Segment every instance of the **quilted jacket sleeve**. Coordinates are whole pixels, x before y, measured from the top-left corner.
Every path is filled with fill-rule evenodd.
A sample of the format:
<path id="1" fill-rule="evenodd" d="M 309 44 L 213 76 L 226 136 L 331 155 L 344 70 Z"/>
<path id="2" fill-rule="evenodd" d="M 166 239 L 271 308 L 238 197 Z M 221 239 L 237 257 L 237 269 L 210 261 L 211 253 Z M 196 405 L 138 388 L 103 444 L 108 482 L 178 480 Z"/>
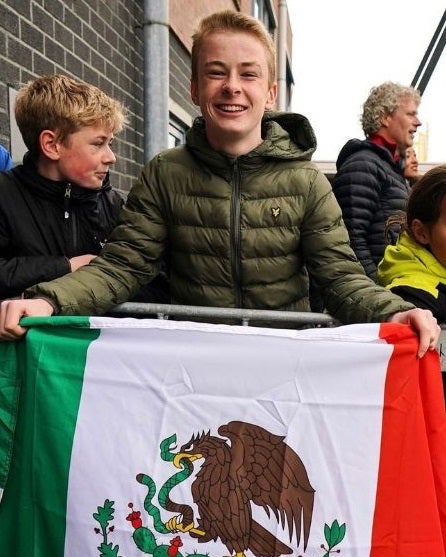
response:
<path id="1" fill-rule="evenodd" d="M 302 229 L 302 244 L 308 269 L 313 281 L 322 294 L 328 311 L 343 323 L 378 322 L 384 321 L 395 313 L 413 308 L 412 304 L 403 300 L 398 296 L 378 285 L 365 275 L 364 271 L 349 244 L 349 237 L 342 220 L 341 211 L 328 181 L 323 174 L 316 170 L 307 178 L 310 184 L 307 202 L 306 215 Z"/>
<path id="2" fill-rule="evenodd" d="M 28 290 L 26 295 L 30 297 L 44 297 L 52 300 L 61 313 L 68 315 L 89 315 L 102 314 L 115 305 L 129 300 L 144 285 L 149 283 L 158 273 L 165 246 L 166 234 L 166 227 L 159 209 L 162 204 L 156 198 L 156 174 L 153 169 L 157 161 L 152 161 L 145 168 L 138 183 L 133 187 L 121 212 L 118 222 L 101 254 L 90 263 L 77 271 L 57 280 L 40 284 Z"/>
<path id="3" fill-rule="evenodd" d="M 351 246 L 367 275 L 376 278 L 376 265 L 373 260 L 370 247 L 370 239 L 371 225 L 379 208 L 380 192 L 381 188 L 376 167 L 372 161 L 365 161 L 353 160 L 345 163 L 341 170 L 334 179 L 333 188 L 338 202 L 341 208 L 344 222 L 349 234 Z"/>

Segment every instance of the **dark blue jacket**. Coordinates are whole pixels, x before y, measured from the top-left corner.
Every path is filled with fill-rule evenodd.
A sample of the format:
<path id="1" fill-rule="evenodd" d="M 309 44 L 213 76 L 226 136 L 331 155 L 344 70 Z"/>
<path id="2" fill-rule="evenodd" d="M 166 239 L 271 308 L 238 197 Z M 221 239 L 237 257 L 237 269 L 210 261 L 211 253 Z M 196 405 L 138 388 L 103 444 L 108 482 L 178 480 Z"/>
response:
<path id="1" fill-rule="evenodd" d="M 396 242 L 398 232 L 390 230 L 386 239 L 385 231 L 387 218 L 394 214 L 405 210 L 409 188 L 402 174 L 399 164 L 393 160 L 391 153 L 387 149 L 367 140 L 352 139 L 347 142 L 341 150 L 337 160 L 337 173 L 332 184 L 334 192 L 342 211 L 344 221 L 349 233 L 351 245 L 369 277 L 376 281 L 377 265 L 383 256 L 386 244 Z"/>

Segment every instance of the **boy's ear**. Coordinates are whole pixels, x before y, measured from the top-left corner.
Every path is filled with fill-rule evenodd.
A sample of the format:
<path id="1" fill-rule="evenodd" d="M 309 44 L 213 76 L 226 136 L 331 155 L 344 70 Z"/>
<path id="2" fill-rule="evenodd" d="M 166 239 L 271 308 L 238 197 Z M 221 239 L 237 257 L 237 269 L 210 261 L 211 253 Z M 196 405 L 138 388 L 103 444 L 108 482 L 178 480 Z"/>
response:
<path id="1" fill-rule="evenodd" d="M 270 87 L 268 92 L 267 99 L 265 105 L 265 110 L 269 110 L 274 108 L 277 96 L 277 84 L 275 81 Z"/>
<path id="2" fill-rule="evenodd" d="M 54 132 L 50 130 L 43 130 L 40 134 L 39 138 L 40 150 L 43 155 L 48 158 L 52 160 L 58 160 L 60 155 L 59 152 L 59 143 Z"/>
<path id="3" fill-rule="evenodd" d="M 417 242 L 423 245 L 428 245 L 430 240 L 429 231 L 425 225 L 422 221 L 418 219 L 414 219 L 411 224 L 411 230 L 412 234 Z"/>
<path id="4" fill-rule="evenodd" d="M 190 93 L 192 101 L 195 105 L 199 106 L 199 102 L 198 89 L 197 83 L 195 79 L 191 79 L 190 84 Z"/>

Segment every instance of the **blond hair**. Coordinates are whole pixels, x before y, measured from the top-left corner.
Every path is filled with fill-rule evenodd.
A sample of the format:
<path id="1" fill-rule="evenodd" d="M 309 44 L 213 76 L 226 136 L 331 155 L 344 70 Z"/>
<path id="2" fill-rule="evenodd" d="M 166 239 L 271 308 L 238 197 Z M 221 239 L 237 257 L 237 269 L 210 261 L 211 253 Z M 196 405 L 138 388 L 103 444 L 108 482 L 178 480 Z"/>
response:
<path id="1" fill-rule="evenodd" d="M 42 130 L 53 130 L 57 135 L 57 139 L 63 142 L 73 133 L 86 126 L 102 125 L 113 133 L 120 132 L 127 122 L 125 107 L 118 101 L 111 98 L 98 88 L 90 84 L 59 74 L 42 76 L 30 81 L 18 90 L 15 105 L 15 114 L 16 120 L 26 146 L 30 152 L 36 156 L 39 152 L 39 138 Z"/>
<path id="2" fill-rule="evenodd" d="M 197 79 L 197 73 L 198 57 L 204 41 L 211 34 L 222 31 L 242 32 L 249 33 L 261 43 L 265 50 L 269 76 L 269 87 L 273 84 L 276 78 L 276 57 L 274 44 L 271 36 L 263 24 L 255 18 L 242 13 L 230 10 L 217 12 L 201 20 L 196 31 L 192 36 L 193 43 L 191 57 L 191 67 L 192 79 Z"/>

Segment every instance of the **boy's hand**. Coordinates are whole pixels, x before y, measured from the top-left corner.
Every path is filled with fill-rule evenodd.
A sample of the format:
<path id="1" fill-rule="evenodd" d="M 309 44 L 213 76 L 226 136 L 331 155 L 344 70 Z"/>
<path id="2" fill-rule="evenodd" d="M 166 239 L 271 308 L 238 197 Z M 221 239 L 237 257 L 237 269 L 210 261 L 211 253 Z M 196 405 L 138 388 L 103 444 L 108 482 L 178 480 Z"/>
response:
<path id="1" fill-rule="evenodd" d="M 72 273 L 81 267 L 91 262 L 96 256 L 91 254 L 83 254 L 85 255 L 76 256 L 69 259 L 71 270 Z"/>
<path id="2" fill-rule="evenodd" d="M 5 300 L 1 302 L 0 309 L 0 340 L 14 340 L 20 338 L 26 333 L 27 329 L 19 325 L 20 318 L 28 316 L 48 316 L 52 315 L 54 310 L 50 303 L 42 299 L 37 298 L 33 299 L 23 299 Z"/>
<path id="3" fill-rule="evenodd" d="M 437 347 L 441 329 L 431 311 L 418 308 L 397 313 L 390 317 L 388 321 L 397 323 L 408 324 L 412 326 L 417 331 L 419 338 L 419 345 L 418 356 L 419 358 L 423 357 L 427 350 L 433 350 Z"/>

